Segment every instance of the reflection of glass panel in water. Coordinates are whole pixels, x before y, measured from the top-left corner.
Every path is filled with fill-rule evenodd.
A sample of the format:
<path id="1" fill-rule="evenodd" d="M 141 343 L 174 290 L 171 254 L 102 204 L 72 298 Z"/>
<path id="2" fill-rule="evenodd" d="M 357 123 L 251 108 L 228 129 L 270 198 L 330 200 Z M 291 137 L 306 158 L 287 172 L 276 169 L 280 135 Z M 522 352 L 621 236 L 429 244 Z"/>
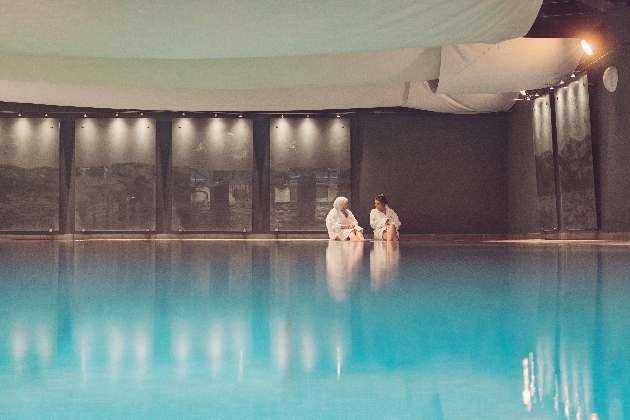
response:
<path id="1" fill-rule="evenodd" d="M 325 230 L 325 218 L 332 205 L 332 201 L 339 195 L 350 196 L 350 140 L 349 121 L 345 119 L 324 119 L 308 118 L 302 119 L 280 118 L 271 121 L 270 128 L 271 194 L 271 209 L 270 220 L 272 229 L 287 230 Z"/>
<path id="2" fill-rule="evenodd" d="M 589 100 L 587 75 L 585 74 L 566 86 L 557 90 L 556 113 L 557 119 L 558 157 L 560 173 L 560 183 L 562 198 L 562 206 L 563 228 L 567 230 L 578 230 L 597 229 L 597 222 L 595 198 Z"/>
<path id="3" fill-rule="evenodd" d="M 532 117 L 535 152 L 537 189 L 540 223 L 541 230 L 557 230 L 557 220 L 554 167 L 552 135 L 551 110 L 549 95 L 543 95 L 533 101 L 533 113 Z"/>
<path id="4" fill-rule="evenodd" d="M 76 120 L 75 127 L 75 230 L 155 230 L 155 120 L 146 118 L 132 119 L 115 118 L 111 119 L 96 119 L 87 118 Z"/>
<path id="5" fill-rule="evenodd" d="M 172 230 L 233 231 L 251 230 L 251 203 L 253 136 L 251 120 L 239 118 L 226 119 L 222 118 L 204 119 L 181 118 L 173 121 L 173 175 L 174 185 Z"/>
<path id="6" fill-rule="evenodd" d="M 0 242 L 0 416 L 12 418 L 102 418 L 403 419 L 622 419 L 629 404 L 630 307 L 627 303 L 627 274 L 630 269 L 630 253 L 622 247 L 601 245 L 568 247 L 562 244 L 528 245 L 435 245 L 410 241 L 399 242 L 301 241 L 176 241 Z"/>
<path id="7" fill-rule="evenodd" d="M 11 231 L 47 231 L 51 229 L 55 231 L 59 230 L 59 120 L 47 118 L 21 118 L 17 119 L 0 119 L 0 230 Z"/>

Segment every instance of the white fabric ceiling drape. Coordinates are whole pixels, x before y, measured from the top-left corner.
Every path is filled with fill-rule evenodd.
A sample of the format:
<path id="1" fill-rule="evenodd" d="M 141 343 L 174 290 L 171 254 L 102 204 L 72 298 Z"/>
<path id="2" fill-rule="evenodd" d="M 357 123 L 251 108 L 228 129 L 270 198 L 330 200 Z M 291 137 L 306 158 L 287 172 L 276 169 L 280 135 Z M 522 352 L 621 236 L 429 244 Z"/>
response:
<path id="1" fill-rule="evenodd" d="M 310 2 L 299 0 L 218 2 L 170 0 L 138 3 L 119 0 L 105 2 L 92 0 L 80 2 L 29 0 L 18 3 L 0 0 L 0 101 L 103 108 L 208 111 L 281 111 L 386 107 L 402 106 L 439 112 L 464 113 L 507 111 L 520 89 L 542 88 L 578 65 L 581 55 L 578 39 L 520 39 L 530 29 L 543 0 L 484 0 L 480 1 L 412 0 L 349 2 Z M 436 93 L 430 90 L 426 81 L 439 79 Z"/>

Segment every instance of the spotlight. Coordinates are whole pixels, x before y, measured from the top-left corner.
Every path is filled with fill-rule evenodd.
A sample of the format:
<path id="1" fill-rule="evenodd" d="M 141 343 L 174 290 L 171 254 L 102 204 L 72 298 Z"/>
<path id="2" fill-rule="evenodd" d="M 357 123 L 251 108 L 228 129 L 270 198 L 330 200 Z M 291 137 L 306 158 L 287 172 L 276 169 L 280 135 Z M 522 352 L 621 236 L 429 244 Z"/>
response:
<path id="1" fill-rule="evenodd" d="M 338 113 L 336 117 L 339 118 L 340 118 L 340 115 Z"/>
<path id="2" fill-rule="evenodd" d="M 21 117 L 21 113 L 18 113 L 18 117 Z"/>
<path id="3" fill-rule="evenodd" d="M 84 114 L 84 118 L 87 118 L 87 114 Z"/>
<path id="4" fill-rule="evenodd" d="M 48 117 L 48 114 L 46 112 L 45 117 Z"/>
<path id="5" fill-rule="evenodd" d="M 306 117 L 309 118 L 309 114 L 308 113 Z"/>
<path id="6" fill-rule="evenodd" d="M 239 118 L 242 118 L 242 114 L 239 114 Z"/>
<path id="7" fill-rule="evenodd" d="M 525 90 L 521 90 L 520 93 L 521 95 L 526 96 L 527 94 Z"/>
<path id="8" fill-rule="evenodd" d="M 281 114 L 281 118 L 284 118 L 284 116 L 285 115 Z"/>
<path id="9" fill-rule="evenodd" d="M 116 117 L 120 116 L 119 115 L 117 111 L 116 113 Z"/>
<path id="10" fill-rule="evenodd" d="M 185 116 L 185 112 L 182 112 L 182 116 Z"/>
<path id="11" fill-rule="evenodd" d="M 571 73 L 571 76 L 569 77 L 574 78 L 576 77 L 575 73 Z"/>
<path id="12" fill-rule="evenodd" d="M 216 112 L 214 115 L 215 119 L 217 116 Z"/>
<path id="13" fill-rule="evenodd" d="M 581 41 L 581 45 L 585 53 L 589 55 L 593 55 L 593 52 L 586 40 L 582 39 Z"/>

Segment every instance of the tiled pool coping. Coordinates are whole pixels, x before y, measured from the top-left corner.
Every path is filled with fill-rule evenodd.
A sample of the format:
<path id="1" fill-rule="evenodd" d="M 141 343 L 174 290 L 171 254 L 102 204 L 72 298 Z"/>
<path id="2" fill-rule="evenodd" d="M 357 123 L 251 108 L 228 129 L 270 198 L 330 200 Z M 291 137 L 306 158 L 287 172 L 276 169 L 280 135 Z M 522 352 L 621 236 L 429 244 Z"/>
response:
<path id="1" fill-rule="evenodd" d="M 99 233 L 80 233 L 68 234 L 46 233 L 10 233 L 0 234 L 0 240 L 9 241 L 13 240 L 66 241 L 113 240 L 328 240 L 328 235 L 324 233 L 284 233 L 280 232 L 267 234 L 241 233 L 176 233 L 166 234 L 125 232 L 121 233 Z M 630 243 L 630 232 L 585 232 L 573 233 L 510 234 L 401 234 L 401 241 L 456 242 L 485 242 L 552 243 L 561 241 L 609 242 Z M 366 240 L 372 240 L 372 234 L 366 234 Z"/>

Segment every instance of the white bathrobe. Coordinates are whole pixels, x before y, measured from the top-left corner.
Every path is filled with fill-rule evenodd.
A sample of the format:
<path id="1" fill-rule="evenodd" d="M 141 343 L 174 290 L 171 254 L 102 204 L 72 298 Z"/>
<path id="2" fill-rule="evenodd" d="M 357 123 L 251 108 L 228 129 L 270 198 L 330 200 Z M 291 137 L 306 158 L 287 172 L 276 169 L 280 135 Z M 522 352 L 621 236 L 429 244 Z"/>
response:
<path id="1" fill-rule="evenodd" d="M 382 239 L 384 233 L 387 229 L 386 223 L 389 218 L 389 224 L 393 224 L 396 228 L 397 236 L 399 236 L 398 231 L 400 227 L 401 223 L 396 213 L 390 208 L 386 205 L 385 213 L 381 212 L 375 208 L 371 210 L 370 215 L 370 224 L 374 231 L 374 239 Z"/>
<path id="2" fill-rule="evenodd" d="M 341 225 L 347 225 L 354 223 L 355 227 L 354 230 L 363 231 L 363 228 L 359 227 L 356 219 L 350 210 L 347 210 L 347 217 L 342 212 L 334 208 L 331 209 L 326 218 L 326 225 L 330 239 L 346 240 L 353 229 L 342 229 Z"/>

